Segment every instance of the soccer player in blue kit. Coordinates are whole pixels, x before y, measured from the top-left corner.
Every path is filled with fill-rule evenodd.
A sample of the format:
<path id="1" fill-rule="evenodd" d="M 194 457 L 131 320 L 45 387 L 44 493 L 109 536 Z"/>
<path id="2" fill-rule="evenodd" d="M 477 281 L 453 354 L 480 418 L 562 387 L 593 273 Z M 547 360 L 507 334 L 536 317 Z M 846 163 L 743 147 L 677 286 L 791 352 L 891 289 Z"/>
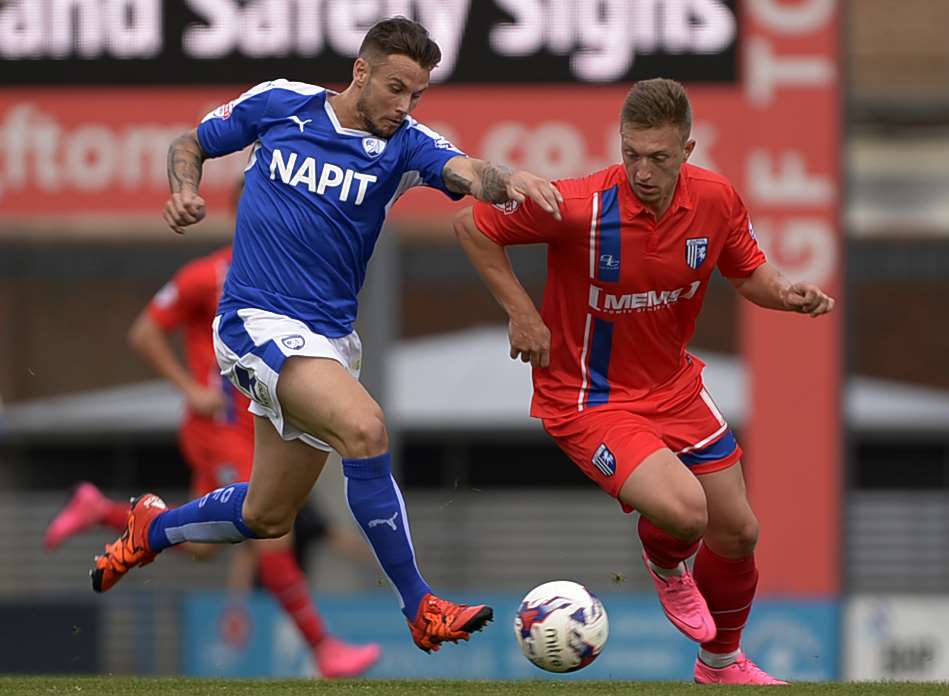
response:
<path id="1" fill-rule="evenodd" d="M 410 117 L 442 55 L 424 27 L 401 16 L 377 22 L 365 36 L 354 64 L 351 84 L 340 94 L 309 84 L 279 80 L 260 84 L 207 115 L 196 129 L 174 140 L 168 154 L 170 194 L 163 217 L 176 233 L 204 218 L 206 205 L 197 192 L 204 160 L 253 146 L 237 217 L 232 260 L 213 327 L 216 356 L 222 373 L 250 398 L 255 425 L 255 449 L 251 482 L 229 485 L 171 511 L 154 493 L 133 498 L 126 532 L 97 556 L 90 576 L 97 592 L 109 590 L 130 568 L 150 563 L 165 548 L 185 541 L 223 543 L 285 535 L 333 449 L 341 455 L 349 507 L 396 592 L 416 646 L 427 652 L 438 650 L 442 642 L 466 639 L 492 619 L 493 609 L 484 605 L 459 605 L 436 596 L 418 570 L 402 495 L 390 471 L 391 458 L 382 409 L 360 384 L 361 346 L 353 325 L 367 264 L 389 208 L 408 189 L 419 184 L 438 189 L 457 200 L 468 194 L 484 202 L 532 201 L 559 220 L 560 193 L 549 182 L 525 171 L 514 172 L 464 155 L 447 140 Z"/>

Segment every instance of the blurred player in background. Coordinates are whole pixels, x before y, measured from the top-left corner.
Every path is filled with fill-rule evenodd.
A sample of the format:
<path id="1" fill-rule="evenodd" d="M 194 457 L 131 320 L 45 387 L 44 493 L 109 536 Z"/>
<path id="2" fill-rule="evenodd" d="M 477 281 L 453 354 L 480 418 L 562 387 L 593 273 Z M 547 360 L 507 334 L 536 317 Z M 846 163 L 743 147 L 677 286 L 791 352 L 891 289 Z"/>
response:
<path id="1" fill-rule="evenodd" d="M 834 301 L 813 284 L 788 282 L 762 255 L 740 196 L 723 176 L 685 163 L 693 149 L 690 102 L 680 83 L 658 78 L 637 83 L 624 101 L 620 124 L 623 162 L 583 178 L 555 182 L 564 197 L 563 220 L 553 220 L 531 201 L 505 206 L 478 205 L 458 213 L 453 226 L 463 247 L 509 318 L 510 354 L 532 364 L 534 391 L 532 412 L 569 458 L 628 511 L 637 509 L 645 562 L 667 616 L 680 631 L 702 644 L 694 675 L 698 683 L 781 684 L 744 657 L 739 642 L 755 593 L 758 578 L 754 555 L 759 526 L 746 497 L 739 445 L 703 384 L 701 361 L 686 351 L 713 270 L 717 267 L 743 297 L 762 307 L 818 316 L 833 309 Z M 527 243 L 548 244 L 548 275 L 540 314 L 512 271 L 504 246 Z M 691 574 L 684 561 L 697 552 Z"/>
<path id="2" fill-rule="evenodd" d="M 251 399 L 256 428 L 252 481 L 221 487 L 210 495 L 170 511 L 152 494 L 141 495 L 133 504 L 126 533 L 97 558 L 91 575 L 95 591 L 108 591 L 131 567 L 149 564 L 162 549 L 187 541 L 232 542 L 285 535 L 333 449 L 342 456 L 348 505 L 396 592 L 415 644 L 428 653 L 483 628 L 493 615 L 491 607 L 459 605 L 435 596 L 417 566 L 402 495 L 392 475 L 388 436 L 381 408 L 357 380 L 362 361 L 360 340 L 353 327 L 367 264 L 389 208 L 409 188 L 424 184 L 457 199 L 467 194 L 492 203 L 532 198 L 538 207 L 557 217 L 559 194 L 550 183 L 526 172 L 514 172 L 465 156 L 447 140 L 410 117 L 440 59 L 440 50 L 420 24 L 398 16 L 375 24 L 363 39 L 348 87 L 339 94 L 314 85 L 278 80 L 261 84 L 206 116 L 197 129 L 174 140 L 167 160 L 172 194 L 164 218 L 177 233 L 205 217 L 205 204 L 197 192 L 204 160 L 254 146 L 237 217 L 233 259 L 214 322 L 215 348 L 222 372 Z"/>
<path id="3" fill-rule="evenodd" d="M 159 291 L 134 322 L 129 332 L 129 344 L 147 363 L 176 386 L 186 401 L 186 414 L 179 430 L 179 446 L 192 471 L 191 494 L 195 497 L 204 496 L 221 487 L 250 480 L 254 445 L 254 428 L 247 398 L 220 376 L 214 354 L 211 325 L 231 258 L 231 247 L 227 247 L 188 263 Z M 278 538 L 256 540 L 235 550 L 228 584 L 235 590 L 248 590 L 253 583 L 254 570 L 260 584 L 279 602 L 312 650 L 319 673 L 328 678 L 357 676 L 371 667 L 381 655 L 378 644 L 350 645 L 328 634 L 321 617 L 312 600 L 308 584 L 294 552 L 292 533 Z M 98 523 L 124 531 L 129 518 L 129 503 L 107 499 L 91 482 L 80 483 L 67 506 L 52 522 L 46 533 L 46 548 L 54 548 L 68 538 Z M 185 549 L 198 558 L 206 557 L 219 547 L 210 544 L 188 543 Z M 183 337 L 186 362 L 180 360 L 170 339 L 176 331 Z"/>

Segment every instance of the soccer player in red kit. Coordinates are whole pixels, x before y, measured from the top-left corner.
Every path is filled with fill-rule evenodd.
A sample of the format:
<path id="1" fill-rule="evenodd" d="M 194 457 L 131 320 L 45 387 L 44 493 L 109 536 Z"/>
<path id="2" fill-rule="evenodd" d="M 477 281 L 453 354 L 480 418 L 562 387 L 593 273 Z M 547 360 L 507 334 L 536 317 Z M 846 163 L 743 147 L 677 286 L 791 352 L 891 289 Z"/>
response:
<path id="1" fill-rule="evenodd" d="M 627 510 L 638 509 L 644 563 L 657 589 L 664 612 L 678 629 L 701 644 L 694 675 L 698 683 L 782 684 L 743 655 L 739 641 L 756 591 L 757 571 L 753 554 L 759 527 L 745 494 L 740 446 L 702 382 L 703 362 L 686 351 L 712 273 L 716 267 L 746 299 L 766 308 L 819 315 L 832 310 L 834 301 L 811 283 L 789 283 L 767 260 L 757 244 L 746 208 L 727 178 L 686 163 L 693 149 L 690 102 L 680 83 L 656 78 L 635 84 L 623 104 L 620 126 L 623 162 L 582 178 L 555 182 L 563 197 L 562 220 L 554 220 L 531 201 L 500 206 L 478 204 L 457 214 L 453 226 L 462 246 L 509 318 L 511 357 L 532 363 L 534 394 L 531 411 L 570 459 Z M 548 271 L 542 310 L 539 314 L 512 269 L 503 247 L 526 242 L 548 245 Z M 691 574 L 684 562 L 696 553 Z"/>
<path id="2" fill-rule="evenodd" d="M 129 332 L 129 344 L 160 374 L 173 382 L 185 398 L 187 411 L 179 430 L 179 446 L 192 471 L 191 497 L 202 497 L 221 487 L 250 479 L 254 446 L 253 416 L 248 412 L 249 400 L 220 375 L 214 352 L 211 326 L 232 255 L 230 246 L 186 264 L 156 295 L 136 319 Z M 254 540 L 250 546 L 261 585 L 280 603 L 311 647 L 319 673 L 326 678 L 357 676 L 372 666 L 381 655 L 378 644 L 350 645 L 328 634 L 312 600 L 307 581 L 292 552 L 291 535 L 279 538 Z M 86 482 L 79 485 L 71 500 L 47 529 L 46 544 L 49 549 L 94 524 L 102 524 L 123 531 L 129 520 L 129 503 L 109 500 L 93 484 Z M 185 364 L 179 359 L 168 337 L 179 330 L 184 340 Z M 211 554 L 219 545 L 190 543 L 186 549 L 200 558 Z"/>

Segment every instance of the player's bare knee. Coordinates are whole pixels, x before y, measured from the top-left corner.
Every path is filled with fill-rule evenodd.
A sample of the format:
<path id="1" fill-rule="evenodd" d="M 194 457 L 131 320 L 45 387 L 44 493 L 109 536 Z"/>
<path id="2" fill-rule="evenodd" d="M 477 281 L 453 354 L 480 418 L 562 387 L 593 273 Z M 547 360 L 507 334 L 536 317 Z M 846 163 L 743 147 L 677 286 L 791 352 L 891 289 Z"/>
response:
<path id="1" fill-rule="evenodd" d="M 726 522 L 720 522 L 710 525 L 705 538 L 706 542 L 715 553 L 730 558 L 746 558 L 753 554 L 757 544 L 759 529 L 759 525 L 755 516 L 749 510 L 748 514 L 738 519 L 734 518 Z"/>
<path id="2" fill-rule="evenodd" d="M 753 554 L 757 544 L 759 532 L 759 525 L 757 520 L 752 514 L 748 519 L 744 520 L 742 524 L 734 529 L 731 535 L 732 556 L 743 558 Z"/>
<path id="3" fill-rule="evenodd" d="M 690 511 L 680 516 L 676 521 L 675 528 L 672 532 L 675 536 L 684 540 L 692 540 L 701 538 L 704 534 L 707 527 L 707 517 L 704 513 L 700 513 L 696 511 Z"/>
<path id="4" fill-rule="evenodd" d="M 263 520 L 254 520 L 253 523 L 244 521 L 250 529 L 256 534 L 257 538 L 264 539 L 275 539 L 286 535 L 292 528 L 292 523 L 288 523 L 282 520 L 269 521 Z"/>
<path id="5" fill-rule="evenodd" d="M 246 526 L 254 533 L 257 538 L 270 539 L 282 537 L 291 531 L 293 524 L 293 515 L 287 515 L 281 510 L 270 508 L 256 508 L 245 503 L 243 511 L 243 520 Z"/>
<path id="6" fill-rule="evenodd" d="M 705 534 L 708 524 L 708 515 L 704 496 L 689 496 L 677 501 L 675 513 L 672 518 L 672 527 L 669 531 L 672 535 L 683 540 L 693 540 L 701 538 Z"/>
<path id="7" fill-rule="evenodd" d="M 349 425 L 344 444 L 347 451 L 340 453 L 346 457 L 372 457 L 388 451 L 388 435 L 381 409 L 368 413 L 358 415 Z"/>

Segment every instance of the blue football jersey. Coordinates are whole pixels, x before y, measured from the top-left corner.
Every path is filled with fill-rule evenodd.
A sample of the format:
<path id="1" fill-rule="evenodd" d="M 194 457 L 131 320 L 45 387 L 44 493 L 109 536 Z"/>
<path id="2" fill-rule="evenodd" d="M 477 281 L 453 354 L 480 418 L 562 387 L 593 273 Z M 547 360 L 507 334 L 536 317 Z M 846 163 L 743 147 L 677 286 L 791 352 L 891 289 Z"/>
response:
<path id="1" fill-rule="evenodd" d="M 388 140 L 341 126 L 327 97 L 331 93 L 318 86 L 281 79 L 257 85 L 233 101 L 209 113 L 196 129 L 202 149 L 211 157 L 223 156 L 254 144 L 237 213 L 232 260 L 218 312 L 247 308 L 261 309 L 303 320 L 315 332 L 333 338 L 351 333 L 357 312 L 357 295 L 364 281 L 367 265 L 387 213 L 398 197 L 413 186 L 423 185 L 439 189 L 455 199 L 462 197 L 446 189 L 441 173 L 447 161 L 462 153 L 445 138 L 409 117 Z"/>

